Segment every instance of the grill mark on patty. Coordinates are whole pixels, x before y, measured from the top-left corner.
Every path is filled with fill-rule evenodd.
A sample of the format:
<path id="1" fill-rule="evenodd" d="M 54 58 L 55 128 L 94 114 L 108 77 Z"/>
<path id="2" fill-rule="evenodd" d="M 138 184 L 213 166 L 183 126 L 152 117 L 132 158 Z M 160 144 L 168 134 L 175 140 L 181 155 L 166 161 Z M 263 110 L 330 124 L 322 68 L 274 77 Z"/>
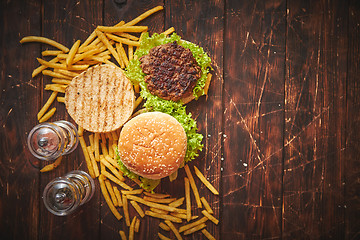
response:
<path id="1" fill-rule="evenodd" d="M 144 73 L 147 74 L 144 79 L 150 92 L 166 100 L 170 100 L 177 101 L 192 94 L 192 91 L 201 75 L 201 69 L 198 65 L 190 50 L 183 47 L 174 42 L 155 47 L 150 50 L 149 54 L 144 56 L 139 59 L 141 63 L 141 67 Z"/>

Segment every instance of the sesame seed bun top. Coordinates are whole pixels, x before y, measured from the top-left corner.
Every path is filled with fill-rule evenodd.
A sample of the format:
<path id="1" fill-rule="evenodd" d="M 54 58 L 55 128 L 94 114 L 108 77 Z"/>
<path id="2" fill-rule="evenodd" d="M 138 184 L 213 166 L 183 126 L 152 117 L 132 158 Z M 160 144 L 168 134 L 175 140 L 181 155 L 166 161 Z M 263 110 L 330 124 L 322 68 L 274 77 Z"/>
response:
<path id="1" fill-rule="evenodd" d="M 118 149 L 122 163 L 131 171 L 143 177 L 151 179 L 159 179 L 170 175 L 177 170 L 184 159 L 187 147 L 187 136 L 181 124 L 173 117 L 167 114 L 159 112 L 149 112 L 138 115 L 129 121 L 124 125 L 119 138 Z"/>

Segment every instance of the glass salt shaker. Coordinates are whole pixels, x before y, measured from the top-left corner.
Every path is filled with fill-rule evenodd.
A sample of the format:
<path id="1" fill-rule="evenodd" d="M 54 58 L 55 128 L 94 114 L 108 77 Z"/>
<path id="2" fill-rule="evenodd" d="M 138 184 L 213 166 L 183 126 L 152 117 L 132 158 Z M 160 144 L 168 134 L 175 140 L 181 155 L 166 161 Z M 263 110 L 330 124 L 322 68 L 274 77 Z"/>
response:
<path id="1" fill-rule="evenodd" d="M 79 141 L 76 127 L 71 123 L 67 121 L 62 120 L 51 123 L 42 123 L 35 126 L 30 132 L 28 136 L 27 142 L 30 152 L 36 157 L 42 160 L 53 160 L 59 157 L 59 156 L 68 154 L 75 150 L 77 146 Z"/>
<path id="2" fill-rule="evenodd" d="M 60 216 L 65 216 L 70 214 L 74 212 L 77 208 L 90 200 L 94 194 L 95 188 L 94 180 L 90 176 L 90 175 L 83 171 L 77 170 L 67 173 L 65 176 L 57 178 L 48 183 L 44 190 L 43 195 L 43 201 L 46 207 L 49 211 L 55 215 Z"/>

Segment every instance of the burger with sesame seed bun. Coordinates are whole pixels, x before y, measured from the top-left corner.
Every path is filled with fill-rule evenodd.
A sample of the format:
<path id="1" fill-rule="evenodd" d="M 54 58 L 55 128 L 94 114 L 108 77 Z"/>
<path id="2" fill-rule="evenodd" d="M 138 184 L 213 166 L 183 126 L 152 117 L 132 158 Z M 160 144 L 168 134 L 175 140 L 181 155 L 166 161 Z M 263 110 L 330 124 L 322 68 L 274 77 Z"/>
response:
<path id="1" fill-rule="evenodd" d="M 183 161 L 186 153 L 187 145 L 187 137 L 184 129 L 180 123 L 175 118 L 168 114 L 160 112 L 147 112 L 139 115 L 133 118 L 125 124 L 120 134 L 118 145 L 118 151 L 121 160 L 128 170 L 144 178 L 156 180 L 166 177 L 170 175 L 177 170 Z"/>

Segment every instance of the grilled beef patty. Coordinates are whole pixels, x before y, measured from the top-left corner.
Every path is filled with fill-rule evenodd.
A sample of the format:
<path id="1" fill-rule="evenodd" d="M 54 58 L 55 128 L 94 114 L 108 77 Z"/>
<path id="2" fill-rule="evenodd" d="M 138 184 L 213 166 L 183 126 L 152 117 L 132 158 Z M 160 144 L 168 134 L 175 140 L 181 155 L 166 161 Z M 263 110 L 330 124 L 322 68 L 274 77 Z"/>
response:
<path id="1" fill-rule="evenodd" d="M 141 63 L 141 68 L 146 75 L 145 80 L 148 84 L 148 88 L 151 93 L 158 96 L 163 99 L 177 101 L 190 95 L 197 81 L 201 75 L 201 70 L 193 56 L 191 51 L 177 44 L 177 42 L 172 42 L 155 47 L 150 50 L 149 54 L 144 56 L 139 59 Z"/>

